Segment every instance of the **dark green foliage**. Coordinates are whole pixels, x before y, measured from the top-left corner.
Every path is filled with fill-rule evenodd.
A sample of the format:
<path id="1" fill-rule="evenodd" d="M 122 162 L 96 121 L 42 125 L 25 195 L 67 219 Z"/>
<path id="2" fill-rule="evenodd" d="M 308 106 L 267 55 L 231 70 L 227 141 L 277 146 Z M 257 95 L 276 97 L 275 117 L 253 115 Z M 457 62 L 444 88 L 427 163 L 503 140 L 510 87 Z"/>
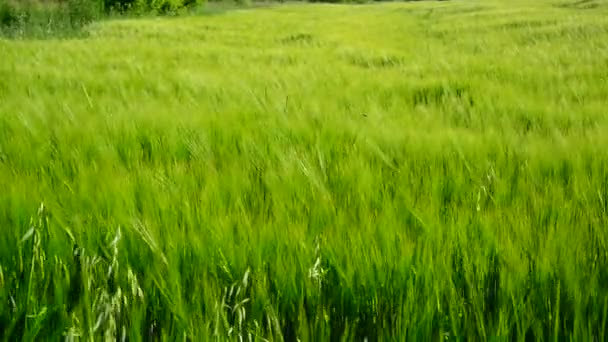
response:
<path id="1" fill-rule="evenodd" d="M 11 36 L 26 36 L 39 37 L 51 35 L 76 33 L 83 26 L 101 17 L 103 5 L 100 0 L 73 0 L 44 2 L 33 0 L 24 1 L 0 0 L 0 33 Z"/>
<path id="2" fill-rule="evenodd" d="M 19 14 L 15 7 L 10 4 L 4 0 L 0 0 L 0 27 L 3 27 L 15 25 L 19 19 Z"/>
<path id="3" fill-rule="evenodd" d="M 104 0 L 104 4 L 106 9 L 110 10 L 123 11 L 128 11 L 137 7 L 137 4 L 138 0 Z"/>
<path id="4" fill-rule="evenodd" d="M 74 0 L 52 1 L 30 0 L 23 1 L 7 0 L 0 0 L 0 34 L 24 37 L 39 37 L 77 34 L 82 27 L 96 20 L 113 13 L 154 14 L 162 14 L 175 13 L 179 10 L 197 7 L 204 4 L 204 0 Z"/>
<path id="5" fill-rule="evenodd" d="M 67 0 L 66 5 L 66 11 L 69 17 L 70 22 L 74 23 L 76 25 L 84 25 L 95 20 L 99 18 L 101 14 L 104 7 L 101 0 Z"/>
<path id="6" fill-rule="evenodd" d="M 106 10 L 112 10 L 120 12 L 151 12 L 163 14 L 176 11 L 183 8 L 199 6 L 203 4 L 205 0 L 103 0 Z"/>

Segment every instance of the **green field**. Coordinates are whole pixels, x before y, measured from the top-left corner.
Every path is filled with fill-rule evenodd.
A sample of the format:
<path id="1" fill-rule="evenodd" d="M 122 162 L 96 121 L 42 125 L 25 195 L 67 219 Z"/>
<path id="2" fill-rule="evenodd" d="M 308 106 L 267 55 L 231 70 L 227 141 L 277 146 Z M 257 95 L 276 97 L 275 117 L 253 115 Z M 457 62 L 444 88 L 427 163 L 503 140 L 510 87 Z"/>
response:
<path id="1" fill-rule="evenodd" d="M 315 341 L 544 340 L 607 341 L 608 308 L 608 3 L 601 1 L 460 1 L 339 5 L 287 4 L 252 9 L 206 10 L 202 14 L 177 17 L 105 20 L 86 26 L 86 34 L 67 39 L 0 39 L 0 340 L 256 340 Z"/>

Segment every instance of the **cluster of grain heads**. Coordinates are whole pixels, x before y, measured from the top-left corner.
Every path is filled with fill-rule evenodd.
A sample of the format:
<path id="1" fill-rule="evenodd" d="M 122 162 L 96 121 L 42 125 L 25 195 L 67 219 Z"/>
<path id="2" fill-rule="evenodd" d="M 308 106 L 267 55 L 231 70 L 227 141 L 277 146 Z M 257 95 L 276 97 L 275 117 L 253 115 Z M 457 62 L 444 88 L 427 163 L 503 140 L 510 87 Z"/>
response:
<path id="1" fill-rule="evenodd" d="M 316 258 L 314 264 L 309 268 L 308 272 L 308 276 L 318 287 L 319 291 L 321 290 L 322 286 L 323 277 L 325 276 L 326 272 L 322 265 L 321 254 L 321 239 L 319 235 L 315 239 L 315 256 Z"/>
<path id="2" fill-rule="evenodd" d="M 254 335 L 248 330 L 246 325 L 247 313 L 247 308 L 246 304 L 250 302 L 250 298 L 246 298 L 249 288 L 249 282 L 250 270 L 247 269 L 241 281 L 232 284 L 231 286 L 224 288 L 221 300 L 216 303 L 216 319 L 214 331 L 214 336 L 218 337 L 222 336 L 226 336 L 231 339 L 237 339 L 240 341 L 246 340 L 251 341 Z"/>
<path id="3" fill-rule="evenodd" d="M 128 338 L 128 330 L 133 324 L 131 315 L 143 304 L 144 294 L 139 282 L 138 277 L 128 265 L 121 265 L 119 255 L 122 236 L 121 229 L 117 230 L 110 243 L 97 249 L 75 245 L 74 236 L 67 230 L 60 230 L 52 228 L 49 211 L 45 205 L 41 204 L 38 209 L 37 214 L 30 219 L 29 229 L 20 237 L 16 246 L 18 253 L 12 256 L 2 254 L 0 269 L 0 299 L 11 307 L 9 316 L 0 315 L 0 329 L 4 338 L 11 340 L 32 340 L 40 337 L 71 340 L 87 339 L 124 340 Z M 9 265 L 11 273 L 4 273 L 5 265 Z"/>
<path id="4" fill-rule="evenodd" d="M 122 237 L 121 229 L 119 227 L 110 243 L 106 246 L 99 248 L 99 254 L 88 253 L 88 249 L 77 247 L 74 254 L 79 270 L 76 274 L 80 276 L 82 284 L 80 289 L 74 288 L 74 291 L 82 291 L 72 295 L 80 304 L 80 315 L 72 315 L 71 324 L 66 335 L 69 339 L 82 336 L 107 340 L 126 340 L 128 336 L 127 330 L 134 310 L 143 303 L 144 295 L 136 275 L 127 265 L 121 265 L 119 259 L 119 248 Z M 82 322 L 78 317 L 83 317 Z"/>

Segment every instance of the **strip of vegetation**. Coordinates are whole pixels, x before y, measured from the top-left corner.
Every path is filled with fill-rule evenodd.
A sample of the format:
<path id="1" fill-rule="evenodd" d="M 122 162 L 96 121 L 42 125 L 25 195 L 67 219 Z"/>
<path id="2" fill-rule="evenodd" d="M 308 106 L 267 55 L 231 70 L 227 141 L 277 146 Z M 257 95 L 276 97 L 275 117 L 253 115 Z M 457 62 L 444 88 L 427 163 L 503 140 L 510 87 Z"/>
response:
<path id="1" fill-rule="evenodd" d="M 63 35 L 72 35 L 80 32 L 83 26 L 101 18 L 119 14 L 174 14 L 184 10 L 195 8 L 203 5 L 204 0 L 27 0 L 23 1 L 11 0 L 0 0 L 0 35 L 14 37 L 39 37 Z"/>

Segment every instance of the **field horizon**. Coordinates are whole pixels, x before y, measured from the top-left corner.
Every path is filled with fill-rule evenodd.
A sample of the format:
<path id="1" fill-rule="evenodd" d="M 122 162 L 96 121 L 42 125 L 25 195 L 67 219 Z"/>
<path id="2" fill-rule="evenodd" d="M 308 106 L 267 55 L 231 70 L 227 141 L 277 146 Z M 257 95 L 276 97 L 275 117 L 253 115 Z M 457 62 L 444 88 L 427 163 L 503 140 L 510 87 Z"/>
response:
<path id="1" fill-rule="evenodd" d="M 271 340 L 284 341 L 411 340 L 605 340 L 608 317 L 608 54 L 608 5 L 603 1 L 476 1 L 472 0 L 349 5 L 293 4 L 174 17 L 101 20 L 84 27 L 86 34 L 66 39 L 0 39 L 0 242 L 0 340 Z"/>

